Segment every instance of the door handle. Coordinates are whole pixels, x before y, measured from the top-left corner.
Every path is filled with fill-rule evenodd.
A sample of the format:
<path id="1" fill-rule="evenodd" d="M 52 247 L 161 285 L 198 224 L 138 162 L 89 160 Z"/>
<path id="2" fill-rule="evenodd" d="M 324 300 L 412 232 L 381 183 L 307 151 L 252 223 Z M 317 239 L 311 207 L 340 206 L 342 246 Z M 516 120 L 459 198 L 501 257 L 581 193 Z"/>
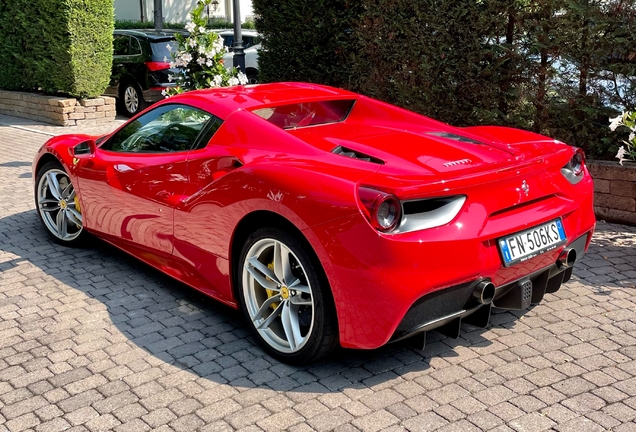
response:
<path id="1" fill-rule="evenodd" d="M 133 170 L 131 167 L 125 164 L 115 164 L 113 167 L 116 171 L 121 173 Z"/>
<path id="2" fill-rule="evenodd" d="M 169 198 L 173 195 L 174 195 L 173 193 L 165 190 L 161 190 L 163 191 L 159 191 L 156 195 L 157 198 L 162 200 L 166 200 Z"/>
<path id="3" fill-rule="evenodd" d="M 243 166 L 243 162 L 236 157 L 229 157 L 221 164 L 219 164 L 218 169 L 212 173 L 211 177 L 213 181 L 215 181 L 232 171 Z"/>

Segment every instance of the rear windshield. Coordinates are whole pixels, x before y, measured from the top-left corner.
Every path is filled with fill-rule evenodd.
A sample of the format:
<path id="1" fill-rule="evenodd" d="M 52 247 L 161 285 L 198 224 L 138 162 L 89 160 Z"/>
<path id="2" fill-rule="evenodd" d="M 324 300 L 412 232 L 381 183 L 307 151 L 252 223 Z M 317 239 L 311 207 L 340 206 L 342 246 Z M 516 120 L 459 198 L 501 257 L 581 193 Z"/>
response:
<path id="1" fill-rule="evenodd" d="M 332 101 L 321 101 L 290 104 L 267 108 L 255 109 L 253 113 L 273 124 L 281 128 L 286 129 L 341 122 L 345 119 L 353 107 L 355 100 L 334 100 Z"/>
<path id="2" fill-rule="evenodd" d="M 165 61 L 169 62 L 173 61 L 171 53 L 177 50 L 178 43 L 175 39 L 165 40 L 158 42 L 151 42 L 152 60 L 155 61 L 161 62 Z"/>

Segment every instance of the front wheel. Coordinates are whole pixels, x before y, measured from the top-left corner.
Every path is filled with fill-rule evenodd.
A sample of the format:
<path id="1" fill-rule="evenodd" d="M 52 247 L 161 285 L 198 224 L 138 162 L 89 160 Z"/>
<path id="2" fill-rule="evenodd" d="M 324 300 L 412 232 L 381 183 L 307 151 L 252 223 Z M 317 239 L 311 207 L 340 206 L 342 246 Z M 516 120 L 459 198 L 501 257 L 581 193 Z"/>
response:
<path id="1" fill-rule="evenodd" d="M 248 238 L 241 253 L 239 275 L 239 295 L 242 308 L 251 327 L 267 350 L 276 358 L 291 363 L 304 363 L 316 360 L 326 355 L 336 347 L 338 342 L 337 320 L 332 298 L 326 280 L 317 271 L 315 262 L 296 238 L 277 228 L 265 228 L 257 231 Z"/>
<path id="2" fill-rule="evenodd" d="M 81 244 L 87 235 L 84 231 L 80 204 L 73 185 L 62 165 L 56 162 L 47 162 L 37 173 L 35 184 L 35 196 L 38 215 L 44 227 L 51 238 L 58 243 L 66 245 L 73 246 Z"/>

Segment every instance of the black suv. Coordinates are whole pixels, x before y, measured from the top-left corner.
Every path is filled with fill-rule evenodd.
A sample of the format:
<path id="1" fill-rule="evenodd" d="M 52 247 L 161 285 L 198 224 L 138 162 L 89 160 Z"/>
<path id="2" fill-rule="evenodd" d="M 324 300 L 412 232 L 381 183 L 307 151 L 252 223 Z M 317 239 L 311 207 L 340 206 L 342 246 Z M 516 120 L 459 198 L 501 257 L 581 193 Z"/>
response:
<path id="1" fill-rule="evenodd" d="M 172 85 L 167 78 L 169 74 L 178 73 L 176 69 L 171 70 L 169 63 L 172 59 L 168 45 L 176 47 L 175 33 L 179 32 L 186 35 L 183 31 L 176 30 L 165 30 L 158 32 L 151 29 L 146 30 L 114 30 L 114 49 L 112 74 L 110 85 L 105 91 L 105 95 L 117 97 L 120 111 L 127 116 L 132 116 L 143 110 L 146 106 L 163 98 L 162 91 Z"/>

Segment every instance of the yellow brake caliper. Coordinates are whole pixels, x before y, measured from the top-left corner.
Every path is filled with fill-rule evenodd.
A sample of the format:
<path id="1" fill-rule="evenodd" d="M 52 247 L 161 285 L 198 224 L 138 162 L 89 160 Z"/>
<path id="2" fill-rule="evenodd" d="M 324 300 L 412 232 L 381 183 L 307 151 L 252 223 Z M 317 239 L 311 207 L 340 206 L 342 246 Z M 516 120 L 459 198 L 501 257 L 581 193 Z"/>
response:
<path id="1" fill-rule="evenodd" d="M 81 211 L 80 202 L 78 196 L 76 195 L 74 198 L 75 208 L 81 215 Z M 82 227 L 76 224 L 77 228 L 80 229 Z"/>
<path id="2" fill-rule="evenodd" d="M 277 294 L 276 291 L 272 290 L 266 289 L 267 294 L 269 299 L 270 298 Z M 268 269 L 274 271 L 274 265 L 273 261 L 268 264 Z M 278 307 L 278 303 L 273 303 L 269 306 L 274 310 Z M 266 276 L 267 281 L 272 281 L 272 279 Z"/>

